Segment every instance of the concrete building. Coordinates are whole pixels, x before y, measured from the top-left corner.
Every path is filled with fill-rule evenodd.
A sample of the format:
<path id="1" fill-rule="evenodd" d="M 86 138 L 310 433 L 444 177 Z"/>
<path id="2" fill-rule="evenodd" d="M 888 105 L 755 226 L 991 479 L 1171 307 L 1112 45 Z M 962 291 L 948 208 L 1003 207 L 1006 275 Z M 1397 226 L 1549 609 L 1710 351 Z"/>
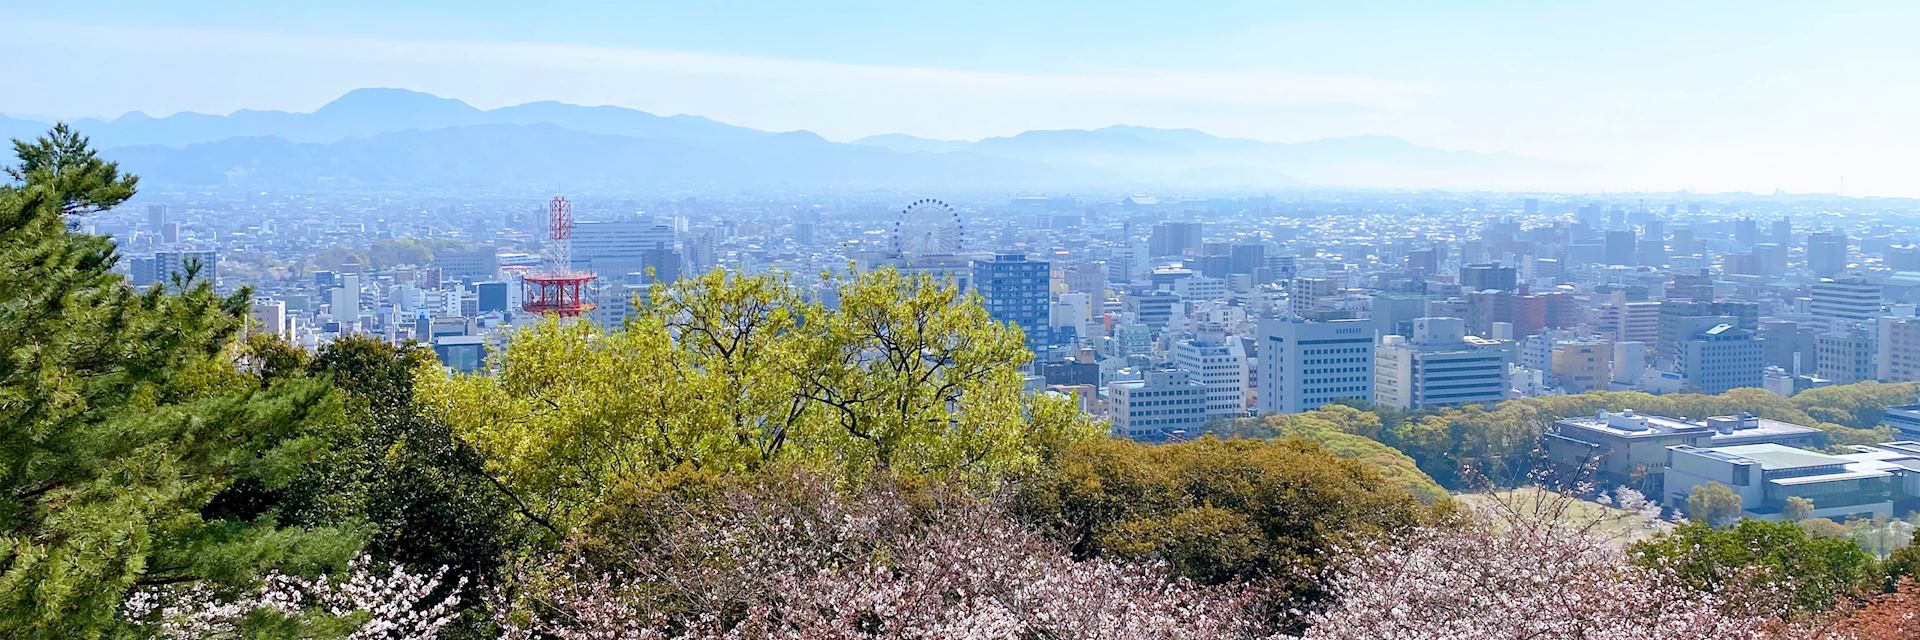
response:
<path id="1" fill-rule="evenodd" d="M 1320 322 L 1295 319 L 1274 318 L 1260 321 L 1260 382 L 1257 394 L 1261 413 L 1300 413 L 1342 400 L 1373 400 L 1374 342 L 1370 320 L 1354 319 Z"/>
<path id="2" fill-rule="evenodd" d="M 1190 251 L 1196 253 L 1202 248 L 1203 226 L 1200 222 L 1169 221 L 1156 224 L 1152 228 L 1148 245 L 1148 250 L 1151 256 L 1180 256 Z"/>
<path id="3" fill-rule="evenodd" d="M 1920 318 L 1881 317 L 1878 326 L 1875 363 L 1877 379 L 1884 382 L 1901 382 L 1920 381 Z"/>
<path id="4" fill-rule="evenodd" d="M 286 339 L 291 338 L 287 318 L 287 309 L 284 301 L 269 299 L 257 299 L 252 304 L 248 334 L 270 334 Z"/>
<path id="5" fill-rule="evenodd" d="M 1848 263 L 1848 238 L 1844 233 L 1834 232 L 1821 232 L 1807 235 L 1806 254 L 1808 270 L 1817 277 L 1832 277 L 1845 270 Z"/>
<path id="6" fill-rule="evenodd" d="M 1503 266 L 1497 263 L 1484 263 L 1461 266 L 1459 273 L 1459 281 L 1462 288 L 1468 291 L 1482 291 L 1489 290 L 1514 291 L 1517 286 L 1517 272 L 1513 266 Z"/>
<path id="7" fill-rule="evenodd" d="M 1874 380 L 1877 375 L 1875 340 L 1872 332 L 1863 326 L 1857 325 L 1822 333 L 1814 337 L 1818 376 L 1840 384 Z"/>
<path id="8" fill-rule="evenodd" d="M 1851 323 L 1864 323 L 1872 321 L 1881 311 L 1881 287 L 1857 276 L 1824 279 L 1811 285 L 1809 289 L 1810 299 L 1808 310 L 1815 318 L 1826 322 L 1829 329 L 1840 329 Z"/>
<path id="9" fill-rule="evenodd" d="M 1183 370 L 1167 368 L 1147 371 L 1141 380 L 1110 382 L 1108 386 L 1108 411 L 1114 435 L 1140 441 L 1157 442 L 1180 438 L 1198 431 L 1206 422 L 1207 389 Z"/>
<path id="10" fill-rule="evenodd" d="M 1219 325 L 1201 327 L 1194 337 L 1177 341 L 1172 350 L 1174 367 L 1186 371 L 1206 388 L 1206 416 L 1211 417 L 1230 417 L 1243 416 L 1247 413 L 1248 381 L 1248 360 L 1240 340 L 1227 336 Z"/>
<path id="11" fill-rule="evenodd" d="M 1550 425 L 1543 441 L 1549 460 L 1571 470 L 1593 465 L 1597 481 L 1608 484 L 1622 484 L 1635 487 L 1652 496 L 1662 495 L 1667 448 L 1678 445 L 1703 447 L 1746 445 L 1764 443 L 1816 447 L 1825 444 L 1825 432 L 1813 427 L 1760 418 L 1744 414 L 1713 417 L 1697 422 L 1640 414 L 1630 410 L 1621 412 L 1599 411 L 1595 415 L 1561 419 Z"/>
<path id="12" fill-rule="evenodd" d="M 671 225 L 651 218 L 639 218 L 619 221 L 583 221 L 574 223 L 571 244 L 571 268 L 578 271 L 596 274 L 603 282 L 624 283 L 628 273 L 646 273 L 651 252 L 675 247 L 676 237 Z"/>
<path id="13" fill-rule="evenodd" d="M 1676 362 L 1678 372 L 1684 376 L 1688 386 L 1709 394 L 1719 394 L 1731 389 L 1748 387 L 1757 388 L 1762 387 L 1764 367 L 1762 349 L 1763 343 L 1753 332 L 1728 324 L 1719 324 L 1681 341 Z"/>
<path id="14" fill-rule="evenodd" d="M 1920 404 L 1909 404 L 1887 408 L 1883 420 L 1886 425 L 1895 429 L 1900 438 L 1907 440 L 1920 440 Z"/>
<path id="15" fill-rule="evenodd" d="M 1813 516 L 1841 520 L 1851 517 L 1893 516 L 1892 505 L 1895 495 L 1895 475 L 1878 465 L 1848 457 L 1829 455 L 1779 444 L 1769 443 L 1718 447 L 1672 446 L 1665 471 L 1664 504 L 1682 508 L 1694 487 L 1712 482 L 1727 486 L 1742 498 L 1742 517 L 1764 520 L 1780 520 L 1788 498 L 1798 497 L 1813 501 Z"/>
<path id="16" fill-rule="evenodd" d="M 1374 374 L 1374 402 L 1406 409 L 1467 404 L 1492 404 L 1508 398 L 1507 357 L 1501 349 L 1484 346 L 1484 340 L 1467 336 L 1463 318 L 1418 318 L 1413 321 L 1413 335 L 1410 339 L 1395 335 L 1386 336 L 1376 348 Z"/>
<path id="17" fill-rule="evenodd" d="M 1612 344 L 1605 339 L 1587 338 L 1556 342 L 1552 347 L 1549 383 L 1569 393 L 1580 393 L 1588 391 L 1607 389 L 1613 378 Z"/>
<path id="18" fill-rule="evenodd" d="M 973 285 L 982 298 L 982 304 L 994 321 L 1009 324 L 1023 331 L 1029 352 L 1039 353 L 1052 342 L 1050 334 L 1050 265 L 1047 261 L 1030 260 L 1023 254 L 999 254 L 988 260 L 978 260 L 973 263 Z"/>

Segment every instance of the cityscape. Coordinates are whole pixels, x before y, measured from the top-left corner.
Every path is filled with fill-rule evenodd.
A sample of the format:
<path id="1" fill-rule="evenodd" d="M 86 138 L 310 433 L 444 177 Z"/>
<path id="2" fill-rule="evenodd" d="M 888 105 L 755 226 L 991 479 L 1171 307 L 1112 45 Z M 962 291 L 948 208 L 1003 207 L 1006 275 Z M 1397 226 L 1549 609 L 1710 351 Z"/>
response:
<path id="1" fill-rule="evenodd" d="M 1114 7 L 1113 14 L 1164 21 L 1164 70 L 1113 42 L 1139 28 L 1032 8 L 1062 41 L 951 16 L 955 30 L 1035 56 L 1072 42 L 1113 67 L 1031 63 L 1007 52 L 896 51 L 834 41 L 818 13 L 770 8 L 729 34 L 654 34 L 646 46 L 540 40 L 550 17 L 481 7 L 395 12 L 395 25 L 447 21 L 434 41 L 336 25 L 384 10 L 345 6 L 274 14 L 315 20 L 307 32 L 245 14 L 101 27 L 109 40 L 60 67 L 130 50 L 129 69 L 212 73 L 223 88 L 147 86 L 64 99 L 46 71 L 22 75 L 23 98 L 0 97 L 0 137 L 13 139 L 0 208 L 0 636 L 30 638 L 1176 638 L 1297 640 L 1713 637 L 1872 640 L 1920 637 L 1920 199 L 1910 161 L 1808 114 L 1819 107 L 1756 84 L 1738 110 L 1645 68 L 1646 94 L 1619 89 L 1638 77 L 1549 46 L 1533 49 L 1615 94 L 1537 97 L 1566 108 L 1564 128 L 1515 95 L 1451 71 L 1422 86 L 1354 50 L 1354 69 L 1286 58 L 1213 12 Z M 1242 7 L 1259 24 L 1515 23 L 1557 33 L 1585 8 L 1355 10 Z M 1862 88 L 1823 51 L 1799 68 L 1766 55 L 1729 68 L 1730 79 L 1781 73 L 1846 95 L 1920 87 Z M 1884 26 L 1868 11 L 1824 16 L 1804 33 L 1878 62 Z M 90 10 L 11 10 L 21 44 L 94 31 Z M 1782 34 L 1802 9 L 1777 7 L 1710 35 L 1673 24 L 1645 27 L 1647 39 Z M 590 14 L 721 25 L 714 9 L 596 7 Z M 263 83 L 255 62 L 206 63 L 251 48 L 314 74 Z M 1771 114 L 1781 122 L 1773 152 L 1720 126 Z M 1182 66 L 1229 43 L 1272 67 Z M 1433 55 L 1521 65 L 1497 42 Z M 1461 115 L 1448 81 L 1484 91 L 1489 114 Z M 235 108 L 107 112 L 129 103 L 208 105 L 215 95 Z M 645 85 L 665 98 L 572 83 L 579 77 Z M 1671 53 L 1686 68 L 1726 62 L 1703 47 Z M 1615 42 L 1594 55 L 1621 65 L 1644 52 Z M 949 100 L 898 111 L 912 90 Z M 488 39 L 521 20 L 527 41 Z M 896 16 L 847 17 L 878 32 Z M 712 115 L 646 105 L 720 105 Z"/>

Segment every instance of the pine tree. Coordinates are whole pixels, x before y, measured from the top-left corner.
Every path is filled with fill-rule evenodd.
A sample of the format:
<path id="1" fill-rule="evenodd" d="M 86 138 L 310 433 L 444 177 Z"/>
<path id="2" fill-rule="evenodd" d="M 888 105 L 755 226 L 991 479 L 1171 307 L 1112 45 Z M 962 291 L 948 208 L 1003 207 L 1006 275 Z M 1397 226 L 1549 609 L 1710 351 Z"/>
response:
<path id="1" fill-rule="evenodd" d="M 91 150 L 86 139 L 62 124 L 37 141 L 14 143 L 19 164 L 6 170 L 12 181 L 0 186 L 0 637 L 98 637 L 115 625 L 124 596 L 137 587 L 195 582 L 237 584 L 252 580 L 266 566 L 302 573 L 342 565 L 359 547 L 358 527 L 325 525 L 353 513 L 351 492 L 324 490 L 313 483 L 342 427 L 340 401 L 323 380 L 308 378 L 272 380 L 236 367 L 236 343 L 249 303 L 247 291 L 221 296 L 196 275 L 138 292 L 110 270 L 117 258 L 109 238 L 73 232 L 75 219 L 125 203 L 137 182 Z M 310 526 L 282 526 L 297 519 Z"/>

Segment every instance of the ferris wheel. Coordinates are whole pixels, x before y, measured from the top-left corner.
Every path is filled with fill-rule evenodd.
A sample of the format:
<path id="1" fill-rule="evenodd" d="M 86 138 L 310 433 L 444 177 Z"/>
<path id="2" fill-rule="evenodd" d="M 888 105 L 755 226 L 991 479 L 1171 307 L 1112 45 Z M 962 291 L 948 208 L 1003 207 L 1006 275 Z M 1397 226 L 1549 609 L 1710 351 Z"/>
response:
<path id="1" fill-rule="evenodd" d="M 908 205 L 900 211 L 892 232 L 891 240 L 894 253 L 902 255 L 951 255 L 960 253 L 964 246 L 964 226 L 958 211 L 943 201 L 930 198 L 923 198 Z"/>

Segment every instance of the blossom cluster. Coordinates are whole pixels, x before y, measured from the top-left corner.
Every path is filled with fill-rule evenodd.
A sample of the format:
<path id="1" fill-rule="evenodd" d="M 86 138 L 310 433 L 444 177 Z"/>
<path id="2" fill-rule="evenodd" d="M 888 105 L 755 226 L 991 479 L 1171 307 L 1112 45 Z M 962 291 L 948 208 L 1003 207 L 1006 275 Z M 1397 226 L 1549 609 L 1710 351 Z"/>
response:
<path id="1" fill-rule="evenodd" d="M 935 507 L 920 512 L 892 491 L 881 489 L 845 499 L 815 488 L 799 501 L 747 491 L 716 512 L 678 522 L 650 545 L 623 555 L 621 571 L 594 570 L 576 561 L 555 576 L 524 575 L 521 585 L 542 585 L 496 607 L 506 638 L 612 639 L 841 638 L 953 639 L 958 638 L 1243 638 L 1258 635 L 1242 603 L 1227 590 L 1202 587 L 1168 577 L 1162 567 L 1072 558 L 1061 548 L 1014 522 L 994 503 L 942 496 Z"/>
<path id="2" fill-rule="evenodd" d="M 263 616 L 294 620 L 326 619 L 346 624 L 348 640 L 432 640 L 457 616 L 464 579 L 447 584 L 445 567 L 432 574 L 412 573 L 398 567 L 376 572 L 367 556 L 355 558 L 345 579 L 322 577 L 309 579 L 278 573 L 269 574 L 258 589 L 235 598 L 204 583 L 136 590 L 125 601 L 123 615 L 129 624 L 142 628 L 149 636 L 171 640 L 243 637 L 249 623 Z"/>

